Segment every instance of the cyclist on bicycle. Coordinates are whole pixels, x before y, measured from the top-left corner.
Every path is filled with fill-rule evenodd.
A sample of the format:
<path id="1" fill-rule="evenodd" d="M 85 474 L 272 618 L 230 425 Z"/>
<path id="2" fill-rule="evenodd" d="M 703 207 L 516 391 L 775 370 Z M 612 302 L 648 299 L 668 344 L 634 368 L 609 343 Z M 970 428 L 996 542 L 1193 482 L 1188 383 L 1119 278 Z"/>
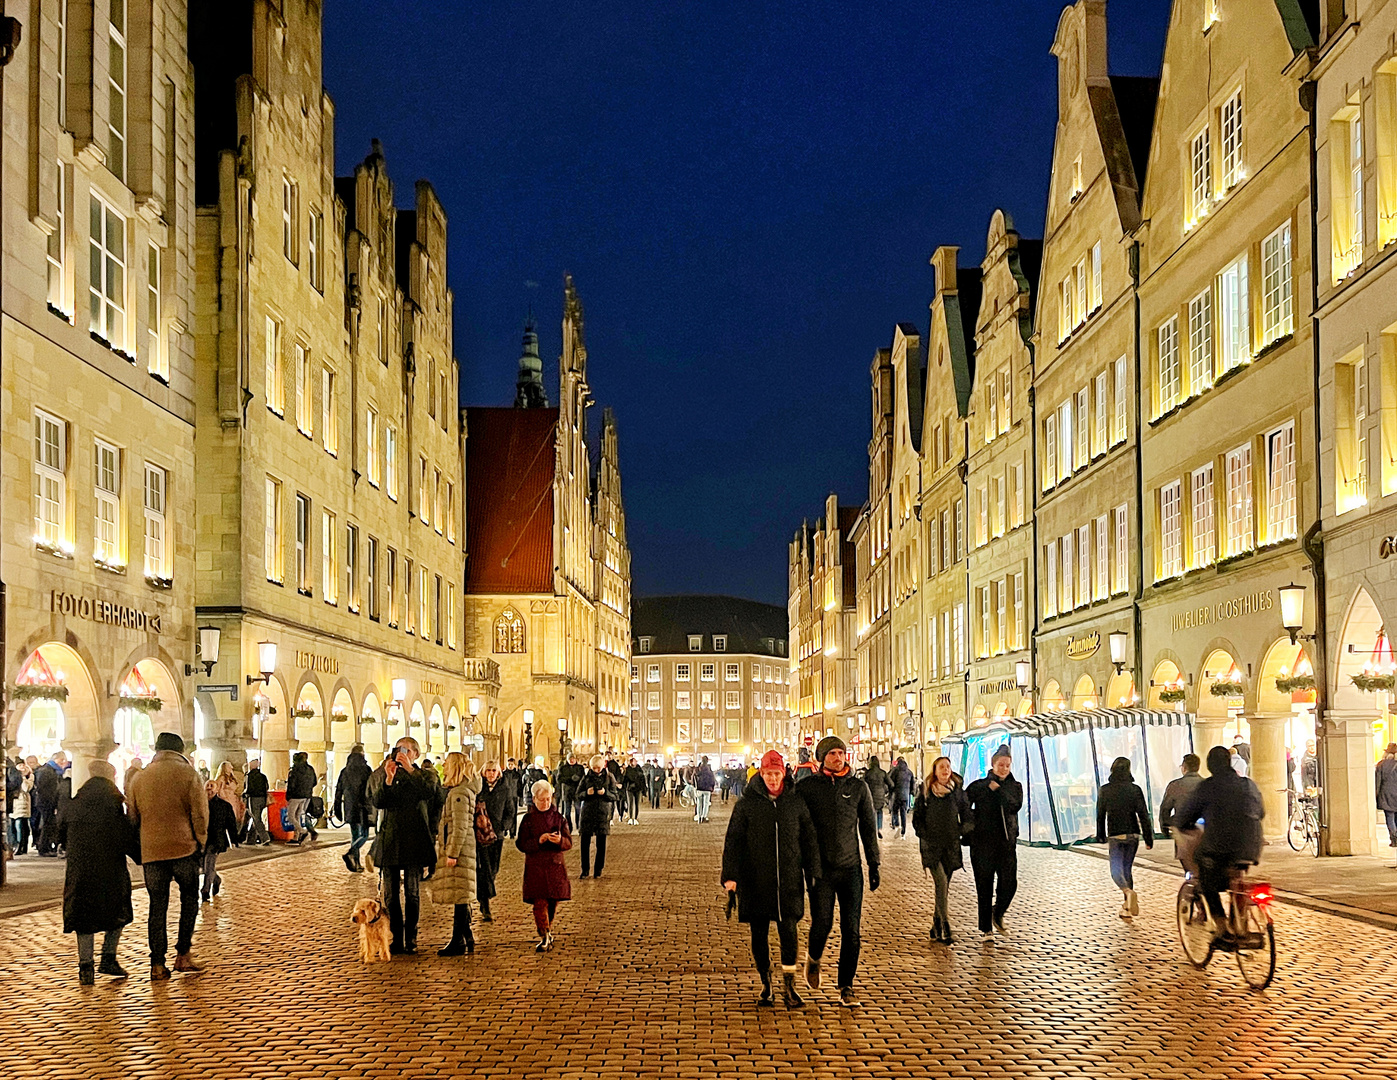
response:
<path id="1" fill-rule="evenodd" d="M 1231 937 L 1219 894 L 1229 888 L 1231 871 L 1258 863 L 1262 844 L 1261 822 L 1264 815 L 1261 793 L 1254 781 L 1236 774 L 1232 767 L 1230 750 L 1222 746 L 1216 746 L 1208 751 L 1207 762 L 1210 776 L 1196 785 L 1175 814 L 1174 828 L 1192 833 L 1202 820 L 1203 831 L 1195 852 L 1199 873 L 1199 888 L 1217 927 L 1218 938 Z"/>

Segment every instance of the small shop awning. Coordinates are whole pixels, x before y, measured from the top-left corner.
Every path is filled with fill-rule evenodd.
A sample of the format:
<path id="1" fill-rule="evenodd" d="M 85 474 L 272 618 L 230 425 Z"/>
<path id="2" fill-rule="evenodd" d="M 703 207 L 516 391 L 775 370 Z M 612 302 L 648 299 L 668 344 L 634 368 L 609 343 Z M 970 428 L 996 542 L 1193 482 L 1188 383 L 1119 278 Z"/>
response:
<path id="1" fill-rule="evenodd" d="M 1007 736 L 1043 737 L 1096 728 L 1161 727 L 1187 727 L 1194 721 L 1194 714 L 1169 710 L 1130 707 L 1113 709 L 1105 708 L 1041 713 L 1015 718 L 949 736 L 941 742 L 959 742 L 970 736 L 982 736 L 995 732 Z"/>

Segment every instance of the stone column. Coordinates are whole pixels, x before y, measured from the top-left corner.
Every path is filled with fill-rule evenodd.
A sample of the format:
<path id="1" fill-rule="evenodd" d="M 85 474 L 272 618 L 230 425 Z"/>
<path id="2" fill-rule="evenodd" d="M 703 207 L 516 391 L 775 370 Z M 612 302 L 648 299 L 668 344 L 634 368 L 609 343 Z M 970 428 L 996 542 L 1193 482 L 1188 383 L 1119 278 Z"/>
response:
<path id="1" fill-rule="evenodd" d="M 1264 809 L 1263 834 L 1269 839 L 1280 839 L 1285 836 L 1288 819 L 1288 801 L 1286 792 L 1285 727 L 1291 716 L 1290 712 L 1267 714 L 1250 714 L 1246 716 L 1250 729 L 1250 741 L 1251 752 L 1250 775 L 1261 791 Z"/>
<path id="2" fill-rule="evenodd" d="M 112 741 L 108 739 L 95 742 L 77 742 L 65 740 L 61 745 L 71 761 L 71 784 L 72 794 L 76 795 L 79 789 L 91 776 L 87 766 L 92 759 L 107 760 L 116 747 Z M 118 775 L 118 783 L 122 779 Z"/>
<path id="3" fill-rule="evenodd" d="M 1376 827 L 1376 803 L 1372 725 L 1377 715 L 1373 713 L 1331 710 L 1325 714 L 1323 752 L 1324 772 L 1321 778 L 1329 822 L 1329 854 L 1334 855 L 1374 855 Z"/>
<path id="4" fill-rule="evenodd" d="M 1201 771 L 1202 775 L 1207 776 L 1206 758 L 1209 750 L 1214 746 L 1223 744 L 1223 731 L 1228 721 L 1228 717 L 1196 717 L 1193 723 L 1193 739 L 1194 751 L 1203 763 Z"/>

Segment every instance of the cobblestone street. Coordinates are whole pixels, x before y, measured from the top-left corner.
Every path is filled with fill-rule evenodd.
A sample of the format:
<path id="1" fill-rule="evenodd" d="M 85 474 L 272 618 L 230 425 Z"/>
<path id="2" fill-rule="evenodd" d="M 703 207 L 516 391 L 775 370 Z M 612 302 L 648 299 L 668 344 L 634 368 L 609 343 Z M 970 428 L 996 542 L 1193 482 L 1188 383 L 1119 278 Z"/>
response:
<path id="1" fill-rule="evenodd" d="M 866 896 L 859 1010 L 840 1009 L 831 988 L 808 992 L 806 1011 L 758 1010 L 745 927 L 724 922 L 716 877 L 726 815 L 717 807 L 712 825 L 695 826 L 680 812 L 648 812 L 641 828 L 615 827 L 602 880 L 574 882 L 574 901 L 561 906 L 558 947 L 550 954 L 534 954 L 531 913 L 517 899 L 523 857 L 507 848 L 493 925 L 479 925 L 476 956 L 441 960 L 434 953 L 448 936 L 449 910 L 425 906 L 419 956 L 370 967 L 359 964 L 348 910 L 373 880 L 345 873 L 338 847 L 231 868 L 219 900 L 203 908 L 194 943 L 210 970 L 154 986 L 147 979 L 143 891 L 120 953 L 133 978 L 80 988 L 72 937 L 63 937 L 58 907 L 0 920 L 0 977 L 13 1030 L 0 1057 L 5 1077 L 485 1077 L 997 1076 L 1345 1078 L 1390 1076 L 1391 970 L 1397 935 L 1379 928 L 1290 906 L 1277 907 L 1279 958 L 1276 982 L 1264 993 L 1247 992 L 1227 955 L 1200 974 L 1183 963 L 1171 908 L 1177 878 L 1139 870 L 1143 914 L 1133 926 L 1122 923 L 1105 865 L 1067 853 L 1021 849 L 1020 891 L 1008 918 L 1009 938 L 987 947 L 973 934 L 974 902 L 969 873 L 957 874 L 951 887 L 958 941 L 950 950 L 927 942 L 932 896 L 911 840 L 886 842 L 882 889 Z"/>

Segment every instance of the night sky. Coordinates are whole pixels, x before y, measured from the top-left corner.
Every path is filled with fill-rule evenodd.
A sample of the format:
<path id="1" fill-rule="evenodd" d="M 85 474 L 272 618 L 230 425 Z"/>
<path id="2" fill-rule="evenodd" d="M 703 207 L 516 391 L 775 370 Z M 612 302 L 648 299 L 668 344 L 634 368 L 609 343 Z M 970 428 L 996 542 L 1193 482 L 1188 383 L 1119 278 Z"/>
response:
<path id="1" fill-rule="evenodd" d="M 337 107 L 337 169 L 347 175 L 379 136 L 403 206 L 419 177 L 432 181 L 449 217 L 449 276 L 456 303 L 455 343 L 465 404 L 510 404 L 523 322 L 531 304 L 539 324 L 550 401 L 555 402 L 562 276 L 571 271 L 585 307 L 590 380 L 597 403 L 616 409 L 635 593 L 723 592 L 785 605 L 786 543 L 803 520 L 819 518 L 829 491 L 858 506 L 866 499 L 870 361 L 899 320 L 926 327 L 933 276 L 926 259 L 940 243 L 961 244 L 963 264 L 979 263 L 990 214 L 1002 205 L 1025 235 L 1040 236 L 1056 114 L 1056 64 L 1049 52 L 1061 7 L 1055 0 L 839 2 L 816 0 L 616 0 L 608 3 L 337 0 L 326 5 L 324 79 Z M 1112 0 L 1109 9 L 1114 73 L 1158 74 L 1169 0 Z"/>

